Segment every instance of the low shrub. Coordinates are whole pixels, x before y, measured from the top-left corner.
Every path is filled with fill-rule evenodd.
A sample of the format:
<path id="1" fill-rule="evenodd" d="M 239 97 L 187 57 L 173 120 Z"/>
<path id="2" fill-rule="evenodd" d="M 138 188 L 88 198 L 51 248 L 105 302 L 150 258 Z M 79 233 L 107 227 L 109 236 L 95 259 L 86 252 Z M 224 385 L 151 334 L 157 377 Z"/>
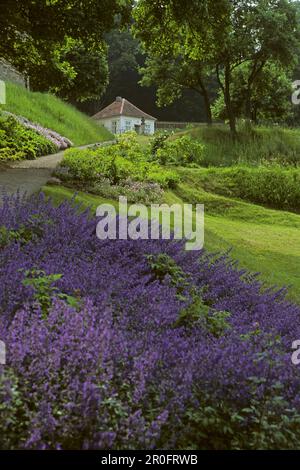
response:
<path id="1" fill-rule="evenodd" d="M 22 160 L 27 157 L 24 151 L 16 151 L 12 148 L 8 147 L 3 147 L 5 148 L 0 148 L 0 161 L 3 162 L 12 161 L 10 162 Z"/>
<path id="2" fill-rule="evenodd" d="M 102 196 L 109 199 L 117 199 L 121 196 L 126 197 L 129 202 L 147 204 L 158 203 L 162 202 L 164 192 L 159 184 L 150 182 L 140 182 L 129 179 L 125 180 L 119 185 L 111 185 L 109 180 L 104 178 L 91 185 L 85 185 L 85 190 L 90 193 Z"/>
<path id="3" fill-rule="evenodd" d="M 131 154 L 131 151 L 124 156 L 125 149 L 122 143 L 121 151 L 119 145 L 107 147 L 99 148 L 95 150 L 89 149 L 81 150 L 75 149 L 71 149 L 66 152 L 62 165 L 63 171 L 58 170 L 57 175 L 65 180 L 72 180 L 84 183 L 95 183 L 104 178 L 108 179 L 112 186 L 120 185 L 129 179 L 140 182 L 155 183 L 159 184 L 163 188 L 174 187 L 179 180 L 177 173 L 172 170 L 163 168 L 156 164 L 148 161 L 143 157 L 141 152 Z M 134 161 L 134 155 L 138 158 Z"/>
<path id="4" fill-rule="evenodd" d="M 158 133 L 157 131 L 151 143 L 151 155 L 155 156 L 158 150 L 163 148 L 167 139 L 168 139 L 169 135 L 169 133 L 165 131 L 159 131 Z"/>
<path id="5" fill-rule="evenodd" d="M 43 136 L 31 129 L 27 129 L 20 124 L 13 116 L 0 114 L 0 159 L 4 161 L 26 159 L 34 159 L 40 156 L 56 152 L 58 148 L 55 144 Z"/>
<path id="6" fill-rule="evenodd" d="M 226 196 L 232 197 L 241 198 L 254 203 L 262 204 L 276 208 L 286 210 L 299 211 L 300 207 L 300 170 L 296 168 L 285 168 L 275 165 L 267 166 L 251 167 L 241 166 L 226 168 L 216 168 L 204 170 L 200 177 L 204 188 L 209 191 Z"/>
<path id="7" fill-rule="evenodd" d="M 161 165 L 190 166 L 197 166 L 201 165 L 203 158 L 204 145 L 188 136 L 184 136 L 171 140 L 165 140 L 163 145 L 160 145 L 157 149 L 155 154 L 158 161 Z"/>
<path id="8" fill-rule="evenodd" d="M 0 449 L 11 449 L 298 449 L 300 436 L 300 369 L 291 362 L 292 342 L 300 336 L 300 308 L 285 301 L 283 292 L 264 291 L 254 276 L 238 271 L 226 257 L 217 258 L 203 253 L 184 252 L 181 241 L 151 240 L 98 240 L 95 233 L 97 221 L 68 203 L 55 208 L 41 196 L 24 199 L 18 197 L 5 198 L 0 210 L 0 225 L 3 229 L 4 242 L 0 250 L 0 337 L 7 346 L 7 364 L 0 367 L 1 428 Z"/>
<path id="9" fill-rule="evenodd" d="M 129 131 L 119 135 L 115 146 L 111 149 L 114 155 L 121 156 L 133 162 L 140 161 L 149 161 L 149 151 L 148 147 L 143 147 L 139 144 L 137 133 L 133 131 Z"/>
<path id="10" fill-rule="evenodd" d="M 60 150 L 65 150 L 73 145 L 71 141 L 65 137 L 50 129 L 45 128 L 38 124 L 34 123 L 27 119 L 21 116 L 14 116 L 19 123 L 27 129 L 31 129 L 51 142 Z"/>

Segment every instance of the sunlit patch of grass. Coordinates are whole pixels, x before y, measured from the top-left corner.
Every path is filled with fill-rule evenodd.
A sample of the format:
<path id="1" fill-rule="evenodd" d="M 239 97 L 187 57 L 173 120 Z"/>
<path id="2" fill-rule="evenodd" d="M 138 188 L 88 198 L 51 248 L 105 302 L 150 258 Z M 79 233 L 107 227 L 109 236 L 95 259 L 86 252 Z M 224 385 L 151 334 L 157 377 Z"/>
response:
<path id="1" fill-rule="evenodd" d="M 53 95 L 45 93 L 34 93 L 29 91 L 22 87 L 12 83 L 7 83 L 6 103 L 3 107 L 5 110 L 24 117 L 44 127 L 49 128 L 70 139 L 76 145 L 82 145 L 92 143 L 100 142 L 113 139 L 113 137 L 108 130 L 98 124 L 90 118 L 73 107 Z"/>
<path id="2" fill-rule="evenodd" d="M 281 128 L 277 126 L 257 126 L 250 129 L 240 128 L 236 140 L 234 141 L 227 126 L 216 124 L 211 127 L 205 126 L 200 126 L 176 133 L 171 139 L 179 136 L 188 135 L 200 141 L 205 145 L 204 153 L 203 166 L 229 166 L 243 163 L 253 165 L 257 165 L 263 162 L 270 162 L 274 161 L 283 164 L 300 165 L 300 133 L 298 129 Z"/>

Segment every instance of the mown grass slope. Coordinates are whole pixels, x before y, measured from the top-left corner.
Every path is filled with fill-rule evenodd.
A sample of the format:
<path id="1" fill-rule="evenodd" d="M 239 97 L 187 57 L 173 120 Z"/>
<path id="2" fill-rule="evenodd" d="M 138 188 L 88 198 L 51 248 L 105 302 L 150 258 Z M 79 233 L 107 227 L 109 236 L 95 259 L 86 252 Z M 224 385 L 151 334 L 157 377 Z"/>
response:
<path id="1" fill-rule="evenodd" d="M 99 142 L 112 139 L 112 135 L 105 128 L 98 125 L 95 122 L 72 106 L 64 102 L 51 94 L 43 93 L 30 92 L 22 87 L 11 83 L 7 83 L 6 103 L 4 109 L 15 114 L 23 116 L 38 124 L 51 129 L 68 138 L 76 145 L 81 145 Z"/>

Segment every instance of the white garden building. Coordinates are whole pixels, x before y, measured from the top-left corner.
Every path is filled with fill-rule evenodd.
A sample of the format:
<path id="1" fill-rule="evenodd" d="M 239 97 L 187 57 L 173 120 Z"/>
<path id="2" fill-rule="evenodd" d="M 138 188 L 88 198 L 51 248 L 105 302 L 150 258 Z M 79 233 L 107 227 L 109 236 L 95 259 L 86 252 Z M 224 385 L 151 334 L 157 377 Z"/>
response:
<path id="1" fill-rule="evenodd" d="M 139 134 L 153 135 L 155 131 L 155 124 L 156 118 L 153 117 L 141 110 L 124 98 L 118 97 L 113 103 L 103 109 L 95 115 L 93 117 L 99 124 L 105 127 L 114 134 L 121 134 L 125 132 L 134 130 Z"/>

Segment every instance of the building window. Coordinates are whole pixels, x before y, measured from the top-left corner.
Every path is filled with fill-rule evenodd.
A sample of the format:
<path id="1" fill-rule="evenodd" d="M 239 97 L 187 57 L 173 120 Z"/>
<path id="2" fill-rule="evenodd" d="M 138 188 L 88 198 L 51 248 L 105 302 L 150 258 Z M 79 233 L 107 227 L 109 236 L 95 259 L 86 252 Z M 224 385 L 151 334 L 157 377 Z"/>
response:
<path id="1" fill-rule="evenodd" d="M 115 134 L 117 133 L 117 121 L 112 121 L 112 133 Z"/>
<path id="2" fill-rule="evenodd" d="M 151 132 L 151 125 L 149 124 L 145 124 L 145 134 L 150 134 Z"/>
<path id="3" fill-rule="evenodd" d="M 131 129 L 131 121 L 125 121 L 125 131 L 130 131 Z"/>

